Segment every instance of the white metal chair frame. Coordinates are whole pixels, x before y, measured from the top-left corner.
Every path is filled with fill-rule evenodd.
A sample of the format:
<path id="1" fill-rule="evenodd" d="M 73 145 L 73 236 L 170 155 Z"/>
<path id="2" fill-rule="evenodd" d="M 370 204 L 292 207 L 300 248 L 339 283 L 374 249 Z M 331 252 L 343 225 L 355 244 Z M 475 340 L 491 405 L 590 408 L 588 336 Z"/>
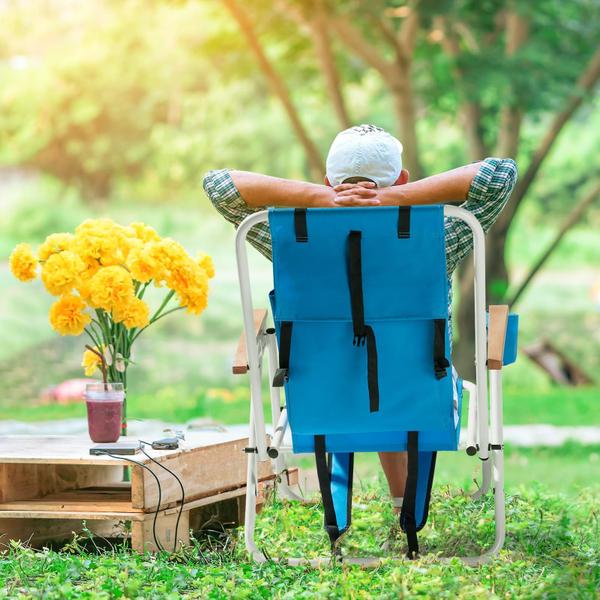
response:
<path id="1" fill-rule="evenodd" d="M 282 443 L 288 425 L 287 410 L 280 408 L 280 388 L 271 386 L 278 364 L 277 340 L 273 329 L 265 329 L 263 325 L 256 333 L 254 318 L 246 243 L 247 234 L 254 225 L 268 220 L 268 210 L 251 214 L 240 224 L 235 237 L 237 266 L 241 298 L 251 394 L 249 437 L 249 448 L 255 450 L 248 453 L 245 517 L 245 545 L 252 558 L 259 563 L 268 559 L 255 543 L 256 499 L 258 491 L 257 462 L 271 459 L 276 476 L 284 473 L 286 468 L 284 455 L 292 452 L 292 447 Z M 467 440 L 468 454 L 477 454 L 482 462 L 482 485 L 471 497 L 476 500 L 488 493 L 492 480 L 495 506 L 495 543 L 480 556 L 462 557 L 463 562 L 473 565 L 483 564 L 499 552 L 503 546 L 505 537 L 505 515 L 501 357 L 499 368 L 489 370 L 490 397 L 488 410 L 488 386 L 486 363 L 487 356 L 485 262 L 485 242 L 483 229 L 474 215 L 464 209 L 450 205 L 444 205 L 444 216 L 463 220 L 473 232 L 475 277 L 474 293 L 475 307 L 475 383 L 464 381 L 464 387 L 469 393 Z M 267 436 L 262 400 L 261 384 L 263 373 L 263 356 L 266 348 L 269 356 L 268 367 L 273 435 Z M 311 564 L 315 566 L 327 563 L 332 559 L 283 558 L 289 564 Z M 283 497 L 303 501 L 283 480 L 278 489 Z M 379 558 L 346 558 L 344 562 L 370 566 L 378 564 Z M 500 338 L 503 351 L 506 322 L 498 324 L 496 335 Z M 490 322 L 490 339 L 493 333 Z"/>

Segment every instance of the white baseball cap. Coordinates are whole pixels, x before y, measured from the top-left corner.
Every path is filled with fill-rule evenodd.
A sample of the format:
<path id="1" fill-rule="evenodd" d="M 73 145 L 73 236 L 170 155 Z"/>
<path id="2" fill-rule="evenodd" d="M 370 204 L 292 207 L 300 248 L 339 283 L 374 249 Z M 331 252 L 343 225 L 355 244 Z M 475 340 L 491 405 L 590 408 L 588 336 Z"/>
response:
<path id="1" fill-rule="evenodd" d="M 402 170 L 402 145 L 399 140 L 384 130 L 373 125 L 364 124 L 344 130 L 337 135 L 330 147 L 326 162 L 326 175 L 331 185 L 335 187 L 351 178 L 362 177 L 373 181 L 380 188 L 394 185 Z"/>

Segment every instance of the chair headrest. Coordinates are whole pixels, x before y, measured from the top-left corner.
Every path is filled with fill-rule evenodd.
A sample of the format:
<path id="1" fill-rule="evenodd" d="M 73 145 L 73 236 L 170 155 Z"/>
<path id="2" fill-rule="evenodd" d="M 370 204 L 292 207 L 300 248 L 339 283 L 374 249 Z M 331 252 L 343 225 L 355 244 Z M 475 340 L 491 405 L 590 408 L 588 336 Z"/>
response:
<path id="1" fill-rule="evenodd" d="M 390 319 L 429 319 L 446 318 L 448 294 L 446 271 L 443 206 L 434 205 L 401 210 L 397 207 L 333 208 L 309 209 L 300 214 L 293 209 L 269 209 L 269 220 L 272 239 L 274 277 L 276 300 L 276 320 L 352 320 L 348 278 L 348 238 L 351 231 L 361 231 L 362 281 L 366 321 Z M 300 230 L 299 242 L 295 233 Z"/>

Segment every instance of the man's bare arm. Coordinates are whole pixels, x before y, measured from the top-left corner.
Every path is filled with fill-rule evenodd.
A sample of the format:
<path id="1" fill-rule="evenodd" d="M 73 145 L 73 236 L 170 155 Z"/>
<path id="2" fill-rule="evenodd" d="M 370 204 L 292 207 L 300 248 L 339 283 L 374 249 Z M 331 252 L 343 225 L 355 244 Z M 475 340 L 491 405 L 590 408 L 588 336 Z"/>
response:
<path id="1" fill-rule="evenodd" d="M 373 184 L 369 182 L 358 184 L 343 184 L 333 189 L 324 185 L 284 179 L 245 171 L 231 171 L 230 174 L 242 198 L 249 207 L 260 208 L 268 206 L 291 207 L 312 207 L 435 204 L 445 202 L 464 202 L 473 179 L 482 165 L 477 162 L 417 181 L 387 188 L 375 189 Z"/>
<path id="2" fill-rule="evenodd" d="M 404 184 L 376 190 L 376 197 L 382 205 L 417 205 L 447 203 L 461 203 L 466 199 L 472 182 L 482 163 L 477 162 L 416 181 Z M 342 184 L 335 188 L 336 193 L 335 204 L 342 206 L 353 206 L 362 205 L 361 201 L 367 193 L 370 198 L 373 190 L 366 188 L 361 184 Z"/>
<path id="3" fill-rule="evenodd" d="M 334 199 L 335 193 L 332 188 L 322 185 L 273 177 L 260 174 L 242 171 L 230 171 L 231 176 L 241 196 L 248 206 L 256 208 L 269 206 L 290 207 L 328 207 L 335 206 Z"/>

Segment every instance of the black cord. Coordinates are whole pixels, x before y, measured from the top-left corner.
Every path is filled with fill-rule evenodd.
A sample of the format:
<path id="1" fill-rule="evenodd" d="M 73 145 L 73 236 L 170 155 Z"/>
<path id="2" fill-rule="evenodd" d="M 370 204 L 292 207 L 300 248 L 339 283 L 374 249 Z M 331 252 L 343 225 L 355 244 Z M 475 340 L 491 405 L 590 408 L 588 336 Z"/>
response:
<path id="1" fill-rule="evenodd" d="M 150 468 L 143 464 L 134 460 L 119 455 L 115 455 L 103 450 L 97 451 L 112 458 L 126 461 L 132 463 L 145 469 L 155 478 L 158 488 L 158 501 L 153 520 L 153 536 L 155 544 L 159 551 L 165 551 L 161 544 L 159 542 L 156 533 L 156 527 L 157 519 L 160 508 L 162 496 L 162 492 L 160 482 L 157 476 Z"/>
<path id="2" fill-rule="evenodd" d="M 181 502 L 177 518 L 176 520 L 175 531 L 174 547 L 173 551 L 176 552 L 177 548 L 177 543 L 178 529 L 182 513 L 185 500 L 185 494 L 184 487 L 180 479 L 173 471 L 169 469 L 161 463 L 157 461 L 144 450 L 143 445 L 151 446 L 149 443 L 142 440 L 138 440 L 142 445 L 140 449 L 143 454 L 153 462 L 173 476 L 177 481 L 181 489 Z"/>

